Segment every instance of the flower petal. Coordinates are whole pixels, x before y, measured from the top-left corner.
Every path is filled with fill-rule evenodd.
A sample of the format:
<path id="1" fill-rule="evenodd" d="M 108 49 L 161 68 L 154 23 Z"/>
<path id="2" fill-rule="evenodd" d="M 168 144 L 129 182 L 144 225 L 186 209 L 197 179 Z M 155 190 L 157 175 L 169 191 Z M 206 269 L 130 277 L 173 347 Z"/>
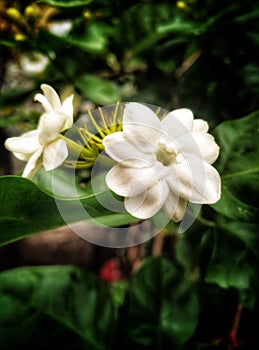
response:
<path id="1" fill-rule="evenodd" d="M 181 150 L 184 154 L 193 154 L 201 158 L 210 164 L 212 164 L 217 158 L 219 154 L 219 146 L 217 145 L 213 136 L 207 133 L 203 132 L 193 132 L 180 137 L 177 141 L 179 146 Z"/>
<path id="2" fill-rule="evenodd" d="M 106 182 L 109 188 L 114 192 L 121 196 L 128 197 L 136 196 L 146 191 L 150 188 L 154 186 L 162 180 L 163 175 L 162 170 L 162 166 L 157 162 L 155 166 L 142 168 L 131 168 L 123 166 L 123 164 L 117 164 L 110 170 L 106 176 Z"/>
<path id="3" fill-rule="evenodd" d="M 156 159 L 155 154 L 148 154 L 144 153 L 137 148 L 132 144 L 131 140 L 127 140 L 124 132 L 115 132 L 105 137 L 102 142 L 105 148 L 106 153 L 114 160 L 118 162 L 122 162 L 123 160 L 123 165 L 136 168 L 148 167 L 155 163 Z"/>
<path id="4" fill-rule="evenodd" d="M 125 202 L 124 202 L 126 210 L 132 215 L 140 219 L 145 219 L 149 218 L 153 216 L 162 208 L 169 193 L 169 188 L 164 180 L 158 183 L 154 186 L 150 188 L 146 191 L 137 196 L 129 197 L 130 198 L 125 198 Z"/>
<path id="5" fill-rule="evenodd" d="M 29 155 L 35 152 L 40 146 L 38 139 L 39 134 L 39 130 L 33 130 L 26 133 L 25 133 L 18 137 L 12 137 L 7 139 L 4 144 L 7 149 L 12 152 L 16 153 L 25 154 L 29 154 Z"/>
<path id="6" fill-rule="evenodd" d="M 157 145 L 159 139 L 161 134 L 160 128 L 161 124 L 160 120 L 152 110 L 146 106 L 139 103 L 131 102 L 125 107 L 123 119 L 123 130 L 125 133 L 127 139 L 131 142 L 141 151 L 146 153 L 155 152 Z"/>
<path id="7" fill-rule="evenodd" d="M 43 165 L 46 171 L 49 171 L 54 169 L 61 165 L 64 162 L 68 155 L 68 151 L 67 146 L 65 141 L 61 139 L 57 139 L 44 147 L 43 156 Z"/>
<path id="8" fill-rule="evenodd" d="M 204 133 L 208 132 L 209 128 L 209 126 L 207 122 L 201 119 L 195 119 L 193 122 L 193 126 L 192 131 L 195 132 L 206 132 Z"/>
<path id="9" fill-rule="evenodd" d="M 183 109 L 174 110 L 168 114 L 162 119 L 161 124 L 161 128 L 166 135 L 168 135 L 174 140 L 179 137 L 191 131 L 193 126 L 193 114 L 191 110 L 183 108 Z"/>
<path id="10" fill-rule="evenodd" d="M 48 101 L 51 106 L 52 106 L 53 110 L 57 112 L 61 112 L 62 111 L 61 106 L 61 102 L 59 97 L 56 91 L 49 85 L 45 84 L 41 84 L 41 88 L 44 94 L 44 95 Z"/>
<path id="11" fill-rule="evenodd" d="M 62 104 L 62 109 L 63 113 L 67 116 L 64 127 L 64 130 L 61 131 L 63 131 L 68 129 L 72 127 L 73 123 L 73 95 L 72 95 L 67 98 L 66 98 Z"/>
<path id="12" fill-rule="evenodd" d="M 190 156 L 180 163 L 176 163 L 173 167 L 174 171 L 171 175 L 168 175 L 167 180 L 170 189 L 177 194 L 182 198 L 186 200 L 194 203 L 205 204 L 211 204 L 215 203 L 220 199 L 221 191 L 221 180 L 219 175 L 215 168 L 210 165 L 197 157 L 193 156 Z"/>
<path id="13" fill-rule="evenodd" d="M 53 109 L 46 97 L 42 94 L 39 93 L 35 95 L 34 100 L 36 102 L 37 102 L 41 103 L 47 113 L 53 112 Z"/>
<path id="14" fill-rule="evenodd" d="M 164 209 L 168 217 L 172 219 L 171 220 L 175 222 L 179 222 L 183 217 L 186 210 L 187 205 L 188 201 L 179 197 L 178 196 L 177 194 L 171 191 L 170 192 L 166 200 L 164 205 Z"/>
<path id="15" fill-rule="evenodd" d="M 33 153 L 25 167 L 22 176 L 23 177 L 27 178 L 32 179 L 41 166 L 42 162 L 42 156 L 41 158 L 42 153 L 42 149 L 41 147 L 34 153 Z"/>
<path id="16" fill-rule="evenodd" d="M 199 149 L 201 155 L 203 159 L 204 160 L 210 164 L 214 163 L 217 158 L 218 158 L 219 152 L 219 146 L 217 145 L 213 136 L 207 133 L 192 133 L 192 137 L 193 137 Z"/>
<path id="17" fill-rule="evenodd" d="M 18 159 L 22 161 L 26 161 L 27 162 L 30 158 L 32 154 L 31 153 L 29 154 L 24 154 L 16 152 L 13 152 L 13 155 Z"/>
<path id="18" fill-rule="evenodd" d="M 50 112 L 52 113 L 47 113 L 42 115 L 39 121 L 38 127 L 39 133 L 39 143 L 43 145 L 52 141 L 55 140 L 63 129 L 66 121 L 66 117 L 67 116 L 62 113 Z"/>

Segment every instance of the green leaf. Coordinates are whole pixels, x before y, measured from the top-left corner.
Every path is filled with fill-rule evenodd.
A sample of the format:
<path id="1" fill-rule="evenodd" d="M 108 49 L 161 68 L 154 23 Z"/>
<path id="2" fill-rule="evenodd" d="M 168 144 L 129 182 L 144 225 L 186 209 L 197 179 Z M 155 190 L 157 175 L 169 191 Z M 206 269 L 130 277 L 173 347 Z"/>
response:
<path id="1" fill-rule="evenodd" d="M 182 269 L 181 269 L 168 260 L 160 257 L 151 257 L 146 260 L 138 272 L 135 274 L 130 283 L 127 308 L 123 310 L 124 325 L 125 329 L 125 342 L 134 348 L 138 345 L 148 349 L 166 349 L 173 348 L 177 345 L 185 343 L 192 335 L 196 328 L 198 320 L 198 301 L 195 288 L 193 284 L 185 279 Z"/>
<path id="2" fill-rule="evenodd" d="M 76 80 L 76 85 L 84 96 L 89 99 L 93 102 L 97 104 L 106 105 L 116 103 L 119 99 L 119 91 L 115 83 L 108 81 L 102 79 L 92 74 L 85 74 Z"/>
<path id="3" fill-rule="evenodd" d="M 259 145 L 258 141 L 259 119 L 259 110 L 249 116 L 235 120 L 225 122 L 216 127 L 214 134 L 216 139 L 220 146 L 220 157 L 215 165 L 219 170 L 222 177 L 222 197 L 220 201 L 211 206 L 218 212 L 232 219 L 244 221 L 257 221 L 259 213 L 258 205 L 259 187 Z"/>
<path id="4" fill-rule="evenodd" d="M 206 282 L 211 282 L 216 283 L 223 288 L 234 287 L 238 289 L 245 289 L 249 288 L 251 283 L 257 276 L 258 272 L 257 270 L 259 254 L 259 246 L 258 225 L 252 223 L 238 222 L 226 220 L 220 223 L 218 227 L 214 229 L 213 244 L 213 249 L 211 258 L 207 267 Z"/>
<path id="5" fill-rule="evenodd" d="M 22 238 L 30 234 L 61 226 L 66 224 L 83 220 L 87 220 L 96 224 L 100 223 L 104 225 L 119 226 L 127 224 L 137 220 L 126 213 L 114 213 L 103 207 L 98 200 L 98 196 L 105 196 L 109 192 L 101 192 L 94 195 L 89 194 L 79 198 L 69 198 L 63 197 L 54 198 L 53 194 L 45 191 L 29 180 L 18 176 L 6 176 L 0 178 L 0 202 L 2 203 L 0 207 L 0 245 L 8 243 Z M 62 207 L 62 213 L 58 210 Z"/>
<path id="6" fill-rule="evenodd" d="M 115 329 L 114 308 L 107 287 L 96 277 L 76 267 L 66 266 L 50 266 L 46 267 L 22 267 L 0 273 L 0 343 L 2 349 L 46 349 L 55 346 L 65 349 L 83 349 L 100 350 L 111 349 Z"/>
<path id="7" fill-rule="evenodd" d="M 40 0 L 39 3 L 42 3 L 50 6 L 57 7 L 69 8 L 71 7 L 84 6 L 89 4 L 94 0 L 69 0 L 65 1 L 59 0 Z"/>
<path id="8" fill-rule="evenodd" d="M 53 177 L 55 180 L 54 184 L 55 188 L 55 196 L 66 197 L 71 198 L 75 192 L 81 197 L 89 194 L 89 195 L 94 193 L 88 187 L 84 187 L 84 189 L 80 187 L 79 183 L 74 183 L 70 180 L 74 175 L 74 169 L 72 169 L 72 175 L 70 169 L 66 169 L 66 172 L 62 169 L 58 168 L 51 171 L 46 171 L 42 167 L 33 178 L 33 183 L 34 183 L 45 191 L 51 193 L 53 192 Z"/>
<path id="9" fill-rule="evenodd" d="M 71 33 L 66 36 L 62 36 L 54 34 L 44 29 L 40 30 L 39 34 L 39 38 L 44 44 L 46 48 L 52 47 L 55 51 L 56 50 L 71 46 L 76 47 L 86 52 L 93 54 L 100 54 L 104 53 L 107 47 L 107 35 L 106 31 L 110 30 L 106 26 L 94 23 L 87 27 L 86 32 L 78 36 Z"/>

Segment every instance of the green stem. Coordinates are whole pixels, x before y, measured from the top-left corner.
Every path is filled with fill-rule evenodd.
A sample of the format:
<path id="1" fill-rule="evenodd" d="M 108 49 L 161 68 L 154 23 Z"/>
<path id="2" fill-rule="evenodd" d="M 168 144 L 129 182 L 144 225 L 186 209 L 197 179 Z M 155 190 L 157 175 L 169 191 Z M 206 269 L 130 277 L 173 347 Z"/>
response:
<path id="1" fill-rule="evenodd" d="M 204 225 L 205 226 L 211 227 L 214 228 L 216 227 L 216 223 L 213 221 L 208 220 L 200 216 L 198 216 L 197 219 L 197 221 Z"/>

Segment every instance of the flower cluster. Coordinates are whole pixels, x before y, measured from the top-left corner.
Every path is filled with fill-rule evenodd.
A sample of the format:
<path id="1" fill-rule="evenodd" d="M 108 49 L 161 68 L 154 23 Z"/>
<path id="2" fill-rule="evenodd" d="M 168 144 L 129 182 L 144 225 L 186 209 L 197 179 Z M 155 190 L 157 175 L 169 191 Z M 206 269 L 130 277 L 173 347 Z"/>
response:
<path id="1" fill-rule="evenodd" d="M 42 83 L 41 88 L 44 94 L 36 94 L 35 100 L 41 103 L 45 110 L 45 113 L 40 117 L 37 129 L 25 133 L 19 137 L 8 138 L 5 143 L 5 147 L 12 152 L 19 159 L 28 162 L 22 174 L 23 177 L 32 178 L 42 165 L 43 165 L 46 171 L 53 170 L 62 164 L 68 155 L 68 151 L 66 141 L 62 139 L 61 133 L 73 125 L 73 107 L 72 103 L 73 99 L 73 95 L 70 96 L 61 103 L 60 99 L 55 90 L 50 86 Z"/>
<path id="2" fill-rule="evenodd" d="M 212 204 L 219 200 L 221 193 L 221 181 L 218 172 L 212 165 L 219 155 L 219 148 L 214 139 L 208 132 L 208 123 L 200 119 L 194 119 L 193 113 L 187 109 L 174 110 L 161 118 L 147 106 L 139 103 L 128 103 L 124 109 L 123 114 L 117 117 L 119 104 L 116 105 L 111 121 L 99 108 L 100 117 L 102 122 L 100 126 L 89 111 L 89 117 L 97 133 L 90 132 L 87 127 L 77 129 L 83 144 L 74 141 L 63 135 L 64 131 L 72 127 L 73 123 L 73 94 L 61 102 L 55 90 L 47 84 L 42 85 L 43 94 L 36 94 L 35 100 L 41 103 L 45 110 L 39 120 L 37 129 L 28 132 L 18 137 L 13 137 L 6 140 L 5 145 L 17 158 L 27 162 L 22 176 L 32 178 L 42 165 L 46 171 L 52 170 L 64 163 L 75 168 L 92 167 L 99 153 L 103 151 L 111 158 L 117 162 L 106 175 L 106 182 L 110 190 L 123 197 L 126 210 L 133 216 L 140 219 L 150 218 L 163 209 L 169 218 L 176 222 L 182 220 L 188 202 L 203 204 Z M 69 154 L 80 158 L 74 161 L 66 160 Z"/>
<path id="3" fill-rule="evenodd" d="M 211 204 L 217 202 L 220 197 L 220 177 L 215 168 L 210 165 L 218 158 L 219 148 L 214 139 L 208 132 L 208 124 L 200 119 L 194 120 L 192 112 L 187 109 L 180 109 L 169 113 L 160 121 L 154 112 L 144 105 L 137 103 L 129 103 L 125 108 L 123 120 L 123 131 L 108 135 L 103 141 L 106 151 L 111 158 L 118 162 L 109 172 L 106 177 L 106 181 L 110 189 L 119 195 L 125 197 L 125 206 L 127 211 L 137 218 L 146 219 L 153 216 L 162 208 L 173 221 L 177 222 L 182 219 L 188 202 L 204 204 Z"/>

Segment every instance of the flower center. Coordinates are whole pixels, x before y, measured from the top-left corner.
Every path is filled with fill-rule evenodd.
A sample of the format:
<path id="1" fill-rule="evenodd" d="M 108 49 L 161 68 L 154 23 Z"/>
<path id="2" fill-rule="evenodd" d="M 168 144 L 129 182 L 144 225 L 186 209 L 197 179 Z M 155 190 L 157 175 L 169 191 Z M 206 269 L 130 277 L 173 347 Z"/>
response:
<path id="1" fill-rule="evenodd" d="M 175 144 L 174 143 L 167 140 L 162 137 L 159 142 L 159 146 L 158 150 L 156 154 L 157 161 L 158 161 L 164 165 L 164 166 L 168 166 L 172 164 L 172 163 L 176 161 L 176 158 L 179 152 Z"/>

